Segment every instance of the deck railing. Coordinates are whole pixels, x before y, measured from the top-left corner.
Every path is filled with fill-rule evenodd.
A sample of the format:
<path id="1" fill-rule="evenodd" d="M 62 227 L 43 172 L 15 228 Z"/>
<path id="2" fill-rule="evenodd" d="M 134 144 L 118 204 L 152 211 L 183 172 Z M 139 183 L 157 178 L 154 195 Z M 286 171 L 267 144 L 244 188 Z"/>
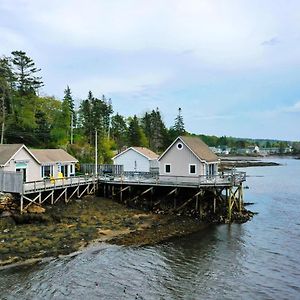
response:
<path id="1" fill-rule="evenodd" d="M 123 172 L 123 174 L 119 176 L 101 176 L 100 180 L 107 181 L 116 181 L 130 183 L 145 184 L 176 185 L 174 186 L 185 185 L 197 186 L 204 185 L 236 185 L 246 180 L 246 172 L 235 172 L 221 173 L 214 175 L 188 176 L 180 176 L 160 175 L 156 173 L 144 172 Z"/>
<path id="2" fill-rule="evenodd" d="M 96 183 L 98 179 L 96 176 L 92 175 L 80 175 L 82 176 L 77 176 L 67 177 L 61 178 L 47 179 L 36 181 L 32 181 L 24 183 L 23 187 L 23 191 L 24 193 L 29 192 L 35 192 L 59 189 L 62 188 L 75 186 L 82 185 L 89 183 Z"/>

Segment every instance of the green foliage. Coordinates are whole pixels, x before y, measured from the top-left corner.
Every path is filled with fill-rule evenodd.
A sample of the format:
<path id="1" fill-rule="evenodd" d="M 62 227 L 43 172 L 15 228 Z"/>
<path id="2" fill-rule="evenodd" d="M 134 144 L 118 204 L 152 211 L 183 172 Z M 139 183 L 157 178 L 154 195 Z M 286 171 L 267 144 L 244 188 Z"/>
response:
<path id="1" fill-rule="evenodd" d="M 117 149 L 120 149 L 127 144 L 127 134 L 128 128 L 126 123 L 125 118 L 117 113 L 117 114 L 112 117 L 111 122 L 111 136 L 114 141 L 115 141 Z"/>
<path id="2" fill-rule="evenodd" d="M 183 118 L 181 113 L 182 109 L 180 108 L 178 108 L 178 114 L 176 118 L 175 119 L 175 123 L 172 129 L 173 129 L 174 132 L 176 136 L 184 135 L 186 131 L 185 130 Z"/>
<path id="3" fill-rule="evenodd" d="M 139 123 L 139 121 L 136 115 L 134 115 L 134 117 L 129 119 L 128 136 L 128 146 L 136 146 L 147 147 L 148 145 L 147 137 L 146 136 L 142 128 Z"/>

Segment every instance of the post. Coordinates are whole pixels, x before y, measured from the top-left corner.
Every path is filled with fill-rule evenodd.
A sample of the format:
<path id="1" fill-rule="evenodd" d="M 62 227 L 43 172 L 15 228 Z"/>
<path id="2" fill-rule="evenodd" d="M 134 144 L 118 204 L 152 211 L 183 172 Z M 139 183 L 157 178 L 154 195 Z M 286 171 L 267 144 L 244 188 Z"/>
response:
<path id="1" fill-rule="evenodd" d="M 232 205 L 232 191 L 230 188 L 229 192 L 228 203 L 228 220 L 231 221 Z"/>
<path id="2" fill-rule="evenodd" d="M 4 139 L 5 123 L 5 103 L 4 92 L 3 90 L 2 101 L 2 121 L 1 136 L 1 141 L 0 143 L 2 144 L 4 143 Z"/>
<path id="3" fill-rule="evenodd" d="M 98 167 L 98 148 L 97 133 L 97 128 L 95 131 L 95 176 L 97 176 L 98 170 L 97 171 Z"/>

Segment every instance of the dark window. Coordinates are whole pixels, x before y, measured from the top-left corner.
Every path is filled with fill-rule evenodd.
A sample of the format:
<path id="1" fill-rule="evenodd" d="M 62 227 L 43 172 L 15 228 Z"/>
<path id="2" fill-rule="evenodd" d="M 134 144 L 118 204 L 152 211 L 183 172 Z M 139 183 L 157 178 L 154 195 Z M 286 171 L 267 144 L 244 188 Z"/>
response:
<path id="1" fill-rule="evenodd" d="M 170 164 L 166 164 L 165 167 L 165 173 L 170 173 L 171 171 L 171 165 Z"/>
<path id="2" fill-rule="evenodd" d="M 196 172 L 196 165 L 190 165 L 190 174 L 195 174 Z"/>

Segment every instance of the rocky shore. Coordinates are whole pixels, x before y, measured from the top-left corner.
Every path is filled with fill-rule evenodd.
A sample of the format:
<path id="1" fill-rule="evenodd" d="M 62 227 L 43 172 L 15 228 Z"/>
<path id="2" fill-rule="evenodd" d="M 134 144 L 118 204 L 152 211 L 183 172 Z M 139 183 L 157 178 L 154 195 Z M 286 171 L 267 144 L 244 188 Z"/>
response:
<path id="1" fill-rule="evenodd" d="M 54 206 L 45 206 L 45 211 L 34 208 L 26 214 L 20 215 L 17 206 L 9 194 L 1 194 L 0 199 L 0 266 L 31 260 L 39 260 L 43 258 L 69 254 L 96 242 L 107 242 L 120 245 L 133 245 L 138 246 L 158 243 L 170 238 L 184 235 L 201 230 L 212 223 L 224 222 L 224 220 L 212 220 L 208 223 L 201 222 L 196 218 L 152 212 L 128 208 L 121 204 L 108 199 L 88 196 L 80 200 L 74 200 L 66 205 L 62 202 Z M 237 222 L 244 222 L 253 216 L 245 210 L 244 214 L 235 217 Z"/>
<path id="2" fill-rule="evenodd" d="M 221 157 L 221 160 L 220 169 L 231 169 L 234 167 L 238 168 L 251 167 L 271 166 L 279 166 L 280 164 L 275 162 L 269 161 L 264 161 L 263 158 L 257 157 L 246 157 L 242 156 L 244 157 Z"/>

